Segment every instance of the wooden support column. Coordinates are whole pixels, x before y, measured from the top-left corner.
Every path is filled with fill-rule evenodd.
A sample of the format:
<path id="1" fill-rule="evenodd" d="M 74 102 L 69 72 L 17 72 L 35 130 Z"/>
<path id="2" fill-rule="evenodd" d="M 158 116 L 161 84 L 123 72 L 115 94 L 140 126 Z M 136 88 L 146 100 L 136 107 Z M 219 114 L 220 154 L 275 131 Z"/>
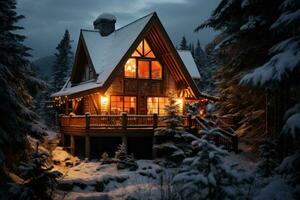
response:
<path id="1" fill-rule="evenodd" d="M 154 134 L 152 137 L 152 157 L 154 160 L 157 156 L 157 152 L 155 148 L 154 147 L 156 144 L 156 138 Z"/>
<path id="2" fill-rule="evenodd" d="M 158 124 L 158 116 L 155 112 L 153 115 L 153 129 L 157 128 Z"/>
<path id="3" fill-rule="evenodd" d="M 128 142 L 127 138 L 128 140 L 127 136 L 122 136 L 122 144 L 126 146 L 126 150 L 128 151 L 127 145 L 128 146 L 127 144 Z"/>
<path id="4" fill-rule="evenodd" d="M 90 113 L 85 113 L 86 121 L 86 129 L 90 129 Z"/>
<path id="5" fill-rule="evenodd" d="M 190 114 L 188 114 L 188 128 L 191 129 L 192 125 L 192 115 Z"/>
<path id="6" fill-rule="evenodd" d="M 70 150 L 72 155 L 76 154 L 75 153 L 75 138 L 72 134 L 70 137 Z"/>
<path id="7" fill-rule="evenodd" d="M 90 137 L 91 136 L 87 135 L 85 137 L 85 158 L 88 158 L 89 160 L 90 156 Z"/>

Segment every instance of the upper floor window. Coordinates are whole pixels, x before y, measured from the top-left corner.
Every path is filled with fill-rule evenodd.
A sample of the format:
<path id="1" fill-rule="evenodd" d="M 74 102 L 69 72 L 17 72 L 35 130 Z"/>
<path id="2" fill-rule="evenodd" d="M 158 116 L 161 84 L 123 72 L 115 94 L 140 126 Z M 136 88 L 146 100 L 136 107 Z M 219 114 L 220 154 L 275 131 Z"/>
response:
<path id="1" fill-rule="evenodd" d="M 127 79 L 128 78 L 155 79 L 162 79 L 163 73 L 162 75 L 163 71 L 161 64 L 157 61 L 155 56 L 149 45 L 145 39 L 138 45 L 138 47 L 137 48 L 132 55 L 131 58 L 129 58 L 124 67 L 124 75 Z"/>
<path id="2" fill-rule="evenodd" d="M 132 78 L 136 78 L 136 60 L 132 58 L 130 58 L 131 59 L 128 59 L 127 63 L 126 61 L 124 72 L 125 70 L 125 77 Z"/>

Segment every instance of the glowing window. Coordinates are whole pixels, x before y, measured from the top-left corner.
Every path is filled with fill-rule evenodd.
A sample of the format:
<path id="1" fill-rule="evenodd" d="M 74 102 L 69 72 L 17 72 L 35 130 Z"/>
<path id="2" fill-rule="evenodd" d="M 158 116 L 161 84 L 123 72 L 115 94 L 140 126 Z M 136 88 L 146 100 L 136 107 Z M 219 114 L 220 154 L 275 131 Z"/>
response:
<path id="1" fill-rule="evenodd" d="M 111 114 L 117 115 L 122 113 L 121 112 L 123 111 L 123 96 L 111 96 L 111 104 L 110 102 L 111 106 Z"/>
<path id="2" fill-rule="evenodd" d="M 148 97 L 147 100 L 147 114 L 154 114 L 154 113 L 158 114 L 158 97 Z"/>
<path id="3" fill-rule="evenodd" d="M 136 60 L 132 58 L 129 58 L 124 67 L 125 75 L 125 77 L 134 78 L 136 77 Z"/>
<path id="4" fill-rule="evenodd" d="M 138 77 L 141 78 L 150 78 L 150 65 L 149 61 L 139 60 L 138 63 Z"/>
<path id="5" fill-rule="evenodd" d="M 168 105 L 168 98 L 159 98 L 159 115 L 166 115 L 167 114 L 165 110 L 165 106 Z"/>
<path id="6" fill-rule="evenodd" d="M 168 103 L 168 98 L 160 97 L 148 97 L 147 100 L 147 114 L 153 114 L 155 113 L 161 115 L 166 115 L 165 108 L 165 107 Z"/>
<path id="7" fill-rule="evenodd" d="M 155 56 L 153 52 L 151 50 L 149 53 L 144 56 L 150 58 L 155 58 Z"/>
<path id="8" fill-rule="evenodd" d="M 155 56 L 149 45 L 146 40 L 144 40 L 141 42 L 140 43 L 135 51 L 132 55 L 134 57 L 142 57 L 155 58 Z"/>
<path id="9" fill-rule="evenodd" d="M 152 61 L 152 65 L 151 72 L 152 74 L 151 75 L 153 79 L 162 79 L 162 67 L 158 61 Z"/>
<path id="10" fill-rule="evenodd" d="M 124 99 L 124 112 L 127 112 L 129 114 L 136 114 L 136 97 L 130 96 L 125 96 Z"/>

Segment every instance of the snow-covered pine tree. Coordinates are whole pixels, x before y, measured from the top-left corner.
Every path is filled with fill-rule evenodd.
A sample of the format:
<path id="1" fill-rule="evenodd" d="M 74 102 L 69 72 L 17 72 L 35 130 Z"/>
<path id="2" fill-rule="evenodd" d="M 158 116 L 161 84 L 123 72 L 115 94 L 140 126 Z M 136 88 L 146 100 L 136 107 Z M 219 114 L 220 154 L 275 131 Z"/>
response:
<path id="1" fill-rule="evenodd" d="M 300 198 L 300 102 L 287 111 L 284 116 L 284 125 L 281 132 L 283 140 L 287 140 L 293 148 L 287 157 L 285 157 L 277 168 L 276 168 L 274 176 L 269 182 L 258 194 L 255 198 L 256 200 L 273 199 L 281 199 L 292 200 Z"/>
<path id="2" fill-rule="evenodd" d="M 223 160 L 228 154 L 228 152 L 214 145 L 204 137 L 193 141 L 192 144 L 198 152 L 195 156 L 184 159 L 179 172 L 174 178 L 173 182 L 178 188 L 183 199 L 197 199 L 202 200 L 206 199 L 211 200 L 234 199 L 243 199 L 243 195 L 245 195 L 244 186 L 247 185 L 248 179 L 240 170 L 235 169 L 235 165 L 225 164 Z"/>
<path id="3" fill-rule="evenodd" d="M 259 64 L 257 68 L 251 71 L 242 78 L 241 83 L 255 87 L 267 89 L 269 94 L 268 96 L 268 109 L 272 111 L 270 113 L 274 110 L 272 116 L 268 116 L 268 123 L 272 125 L 273 127 L 270 134 L 279 135 L 281 128 L 277 123 L 282 121 L 283 114 L 288 109 L 300 101 L 299 96 L 295 95 L 300 89 L 300 35 L 299 27 L 300 23 L 300 2 L 296 0 L 280 0 L 275 5 L 276 18 L 268 23 L 268 30 L 272 33 L 270 37 L 272 42 L 270 47 L 268 49 L 268 59 Z M 275 124 L 271 122 L 273 118 L 276 120 Z M 277 102 L 283 102 L 281 105 Z"/>
<path id="4" fill-rule="evenodd" d="M 0 108 L 0 113 L 2 113 L 0 117 L 0 175 L 4 166 L 10 170 L 15 164 L 18 161 L 26 156 L 28 147 L 27 136 L 29 135 L 41 139 L 43 134 L 45 133 L 44 128 L 38 121 L 38 116 L 32 111 L 33 107 L 32 100 L 32 91 L 36 91 L 42 86 L 44 86 L 44 82 L 34 77 L 28 60 L 29 53 L 28 52 L 29 48 L 23 45 L 24 38 L 26 37 L 15 32 L 23 28 L 15 24 L 25 16 L 16 14 L 16 0 L 8 0 L 6 1 L 0 1 L 0 13 L 1 17 L 0 26 L 0 99 L 1 103 Z"/>
<path id="5" fill-rule="evenodd" d="M 181 42 L 180 41 L 180 45 L 179 49 L 182 50 L 188 50 L 189 49 L 187 41 L 185 37 L 186 36 L 183 36 Z"/>
<path id="6" fill-rule="evenodd" d="M 120 169 L 128 169 L 132 171 L 138 169 L 138 165 L 135 160 L 133 156 L 134 155 L 128 155 L 127 150 L 127 148 L 125 144 L 120 144 L 117 151 L 115 153 L 115 160 L 117 164 L 117 168 Z"/>
<path id="7" fill-rule="evenodd" d="M 178 114 L 179 110 L 179 106 L 174 95 L 170 94 L 167 105 L 165 105 L 166 116 L 163 118 L 163 122 L 167 125 L 164 127 L 156 128 L 154 133 L 156 138 L 164 138 L 166 141 L 160 144 L 158 144 L 153 147 L 156 151 L 161 152 L 165 156 L 168 161 L 171 161 L 171 165 L 175 164 L 179 164 L 184 158 L 190 156 L 193 151 L 192 147 L 190 144 L 191 141 L 197 139 L 195 136 L 185 131 L 184 127 L 182 125 L 183 121 L 182 117 Z"/>
<path id="8" fill-rule="evenodd" d="M 275 169 L 278 165 L 278 154 L 276 150 L 276 143 L 269 138 L 266 138 L 260 146 L 260 159 L 256 167 L 256 173 L 261 177 L 268 177 L 272 176 L 275 172 Z"/>
<path id="9" fill-rule="evenodd" d="M 21 177 L 24 181 L 24 184 L 20 184 L 12 183 L 9 191 L 11 195 L 11 199 L 16 200 L 50 200 L 54 199 L 52 195 L 54 190 L 58 183 L 57 180 L 62 174 L 60 172 L 52 170 L 53 166 L 48 166 L 46 162 L 49 156 L 48 154 L 38 152 L 38 147 L 36 152 L 32 154 L 32 158 L 27 162 L 22 163 L 19 167 L 19 172 Z"/>
<path id="10" fill-rule="evenodd" d="M 52 91 L 56 92 L 60 90 L 63 86 L 70 75 L 71 71 L 71 68 L 73 60 L 73 56 L 71 44 L 72 40 L 70 39 L 70 35 L 68 30 L 66 30 L 62 39 L 56 48 L 57 52 L 55 54 L 56 58 L 55 62 L 53 66 L 53 75 L 51 83 L 52 89 Z"/>
<path id="11" fill-rule="evenodd" d="M 221 66 L 217 73 L 218 83 L 218 92 L 223 100 L 219 104 L 219 114 L 230 114 L 236 123 L 236 133 L 241 136 L 245 136 L 244 139 L 258 146 L 265 129 L 265 101 L 264 90 L 260 89 L 255 89 L 245 86 L 239 84 L 241 79 L 247 72 L 268 61 L 269 57 L 269 50 L 276 40 L 273 36 L 273 32 L 270 28 L 270 25 L 275 22 L 278 15 L 277 7 L 280 1 L 275 1 L 271 4 L 267 1 L 243 0 L 222 0 L 213 12 L 211 17 L 197 28 L 196 31 L 206 27 L 211 27 L 222 32 L 220 34 L 224 39 L 214 46 L 218 51 L 218 62 Z M 254 150 L 259 148 L 253 148 Z"/>
<path id="12" fill-rule="evenodd" d="M 190 43 L 190 48 L 189 48 L 194 59 L 195 59 L 195 51 L 194 44 L 192 43 Z"/>

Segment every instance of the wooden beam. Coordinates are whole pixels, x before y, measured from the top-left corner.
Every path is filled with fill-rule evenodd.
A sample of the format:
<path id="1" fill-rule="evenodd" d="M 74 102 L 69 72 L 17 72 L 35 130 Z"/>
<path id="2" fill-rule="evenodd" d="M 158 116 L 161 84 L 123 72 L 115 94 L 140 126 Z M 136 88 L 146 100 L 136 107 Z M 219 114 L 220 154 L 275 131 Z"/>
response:
<path id="1" fill-rule="evenodd" d="M 90 144 L 90 137 L 91 136 L 87 135 L 85 137 L 85 158 L 90 159 L 90 147 L 91 149 Z"/>

